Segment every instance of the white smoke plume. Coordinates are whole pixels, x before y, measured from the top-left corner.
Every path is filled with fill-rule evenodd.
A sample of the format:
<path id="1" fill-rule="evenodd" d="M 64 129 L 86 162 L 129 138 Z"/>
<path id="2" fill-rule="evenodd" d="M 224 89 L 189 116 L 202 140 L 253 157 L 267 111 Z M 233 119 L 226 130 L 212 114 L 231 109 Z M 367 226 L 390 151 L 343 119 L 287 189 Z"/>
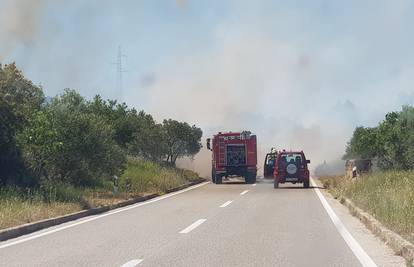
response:
<path id="1" fill-rule="evenodd" d="M 325 161 L 339 161 L 355 126 L 361 125 L 374 126 L 387 112 L 400 109 L 401 105 L 414 103 L 414 62 L 412 26 L 414 22 L 414 4 L 411 0 L 351 1 L 342 2 L 310 1 L 281 2 L 269 1 L 196 1 L 186 0 L 158 1 L 90 1 L 0 0 L 0 60 L 14 61 L 37 83 L 42 82 L 48 95 L 53 96 L 67 87 L 79 89 L 83 95 L 90 97 L 97 93 L 110 98 L 119 96 L 115 86 L 115 68 L 110 64 L 115 60 L 116 49 L 120 43 L 128 56 L 123 98 L 130 105 L 151 113 L 160 121 L 165 118 L 173 118 L 195 124 L 204 130 L 204 139 L 220 131 L 250 130 L 258 135 L 260 167 L 265 153 L 272 147 L 280 149 L 303 149 L 312 162 L 312 168 Z M 186 161 L 185 165 L 196 169 L 206 176 L 210 173 L 211 153 L 204 148 L 194 161 Z"/>

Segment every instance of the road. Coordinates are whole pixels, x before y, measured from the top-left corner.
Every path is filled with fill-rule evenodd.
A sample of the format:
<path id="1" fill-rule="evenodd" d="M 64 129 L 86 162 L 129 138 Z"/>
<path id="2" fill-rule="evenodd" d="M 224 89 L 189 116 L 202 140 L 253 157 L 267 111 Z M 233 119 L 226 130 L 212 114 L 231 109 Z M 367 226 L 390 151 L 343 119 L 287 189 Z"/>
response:
<path id="1" fill-rule="evenodd" d="M 358 258 L 353 246 L 361 244 L 361 251 L 379 266 L 403 266 L 404 262 L 400 257 L 394 256 L 388 248 L 358 225 L 354 218 L 335 205 L 332 199 L 328 199 L 343 225 L 355 239 L 355 244 L 348 245 L 337 226 L 331 219 L 316 192 L 317 189 L 304 189 L 299 186 L 282 185 L 280 189 L 274 190 L 271 182 L 263 180 L 254 185 L 249 185 L 235 182 L 221 185 L 203 184 L 142 203 L 46 229 L 36 233 L 0 243 L 0 266 L 361 266 L 365 261 Z"/>

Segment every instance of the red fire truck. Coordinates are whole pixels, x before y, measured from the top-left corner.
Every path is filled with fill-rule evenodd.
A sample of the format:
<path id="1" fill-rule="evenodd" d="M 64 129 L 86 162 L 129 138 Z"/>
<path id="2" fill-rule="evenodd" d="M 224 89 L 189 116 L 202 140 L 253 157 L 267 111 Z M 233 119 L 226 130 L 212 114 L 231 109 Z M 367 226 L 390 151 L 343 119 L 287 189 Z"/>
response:
<path id="1" fill-rule="evenodd" d="M 257 142 L 256 135 L 252 135 L 250 131 L 244 131 L 242 132 L 232 132 L 222 133 L 220 132 L 213 137 L 211 145 L 211 138 L 207 138 L 207 148 L 212 151 L 212 182 L 221 185 L 223 177 L 236 176 L 240 176 L 244 177 L 246 183 L 256 183 L 257 165 Z"/>

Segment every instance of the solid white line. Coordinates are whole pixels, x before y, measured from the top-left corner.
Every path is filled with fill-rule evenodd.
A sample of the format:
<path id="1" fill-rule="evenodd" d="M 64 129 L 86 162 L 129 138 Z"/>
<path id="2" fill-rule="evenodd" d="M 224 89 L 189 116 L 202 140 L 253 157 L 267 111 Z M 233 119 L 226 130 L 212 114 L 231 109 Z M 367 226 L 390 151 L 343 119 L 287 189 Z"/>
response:
<path id="1" fill-rule="evenodd" d="M 168 194 L 143 202 L 132 205 L 127 207 L 116 209 L 116 210 L 99 215 L 77 222 L 48 231 L 30 236 L 28 237 L 11 242 L 1 245 L 0 244 L 0 249 L 1 249 L 15 245 L 35 239 L 73 227 L 108 216 L 122 212 L 133 209 L 171 197 L 194 189 L 205 185 L 210 182 L 205 182 L 203 183 L 189 187 L 180 191 Z"/>
<path id="2" fill-rule="evenodd" d="M 247 193 L 248 192 L 250 191 L 248 190 L 246 190 L 242 192 L 241 191 L 240 195 L 243 195 Z"/>
<path id="3" fill-rule="evenodd" d="M 143 263 L 143 259 L 135 259 L 130 261 L 129 261 L 122 265 L 121 267 L 134 267 L 141 263 L 142 261 Z"/>
<path id="4" fill-rule="evenodd" d="M 363 266 L 370 267 L 375 267 L 377 266 L 367 253 L 363 249 L 358 242 L 357 242 L 346 228 L 339 218 L 335 213 L 323 195 L 317 187 L 315 183 L 311 177 L 311 181 L 315 191 L 321 202 L 338 231 L 354 254 L 358 259 Z"/>
<path id="5" fill-rule="evenodd" d="M 186 234 L 190 232 L 199 226 L 207 220 L 205 219 L 200 219 L 198 220 L 186 228 L 179 232 L 179 233 L 184 234 Z"/>
<path id="6" fill-rule="evenodd" d="M 228 201 L 221 205 L 220 207 L 223 208 L 227 206 L 233 202 L 231 199 L 230 201 Z"/>

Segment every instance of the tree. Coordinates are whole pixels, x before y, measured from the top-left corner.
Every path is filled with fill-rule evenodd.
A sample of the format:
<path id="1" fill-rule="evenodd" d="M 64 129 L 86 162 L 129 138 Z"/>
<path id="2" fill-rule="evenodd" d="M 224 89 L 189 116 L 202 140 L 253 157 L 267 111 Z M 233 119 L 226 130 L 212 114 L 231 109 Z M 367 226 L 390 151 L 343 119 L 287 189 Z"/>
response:
<path id="1" fill-rule="evenodd" d="M 347 144 L 346 153 L 344 156 L 344 159 L 368 159 L 376 157 L 378 149 L 377 142 L 377 128 L 361 127 L 357 127 L 354 132 L 352 137 L 349 143 Z"/>
<path id="2" fill-rule="evenodd" d="M 357 127 L 350 141 L 347 146 L 346 153 L 344 158 L 376 158 L 378 162 L 378 166 L 382 169 L 395 169 L 410 170 L 414 169 L 414 107 L 404 105 L 401 112 L 391 112 L 386 114 L 385 118 L 377 127 L 373 128 Z"/>
<path id="3" fill-rule="evenodd" d="M 406 170 L 414 168 L 414 108 L 409 106 L 404 106 L 401 112 L 392 112 L 387 114 L 385 120 L 380 123 L 379 128 L 379 141 L 381 144 L 381 150 L 378 159 L 379 166 L 384 169 L 402 169 Z"/>
<path id="4" fill-rule="evenodd" d="M 165 141 L 167 152 L 166 161 L 170 163 L 171 165 L 175 165 L 177 159 L 182 157 L 189 156 L 193 156 L 198 153 L 202 146 L 201 144 L 202 130 L 195 126 L 191 126 L 187 123 L 183 122 L 179 122 L 175 120 L 169 119 L 163 121 L 163 126 L 165 134 Z"/>
<path id="5" fill-rule="evenodd" d="M 130 142 L 134 139 L 134 135 L 138 129 L 140 123 L 139 122 L 140 119 L 135 109 L 129 109 L 125 103 L 119 103 L 115 100 L 110 100 L 106 101 L 102 99 L 99 95 L 94 97 L 93 101 L 88 102 L 88 111 L 100 116 L 109 124 L 113 127 L 114 131 L 114 138 L 117 143 L 121 147 L 125 149 Z"/>
<path id="6" fill-rule="evenodd" d="M 133 136 L 133 140 L 128 145 L 129 151 L 132 155 L 144 157 L 145 158 L 157 162 L 161 162 L 167 153 L 167 149 L 165 139 L 166 135 L 162 124 L 158 124 L 151 115 L 142 111 L 137 114 L 137 126 L 136 131 Z"/>
<path id="7" fill-rule="evenodd" d="M 54 98 L 51 104 L 47 105 L 42 111 L 37 113 L 35 117 L 19 137 L 20 143 L 24 150 L 24 157 L 30 170 L 43 179 L 60 181 L 70 183 L 76 186 L 100 185 L 104 179 L 109 179 L 112 175 L 120 173 L 127 158 L 114 139 L 114 130 L 100 115 L 88 112 L 87 103 L 76 91 L 66 90 L 62 96 Z"/>
<path id="8" fill-rule="evenodd" d="M 6 183 L 23 184 L 31 183 L 30 178 L 24 171 L 24 165 L 21 158 L 20 150 L 16 144 L 16 135 L 21 132 L 34 113 L 39 110 L 44 100 L 43 90 L 26 79 L 21 71 L 17 69 L 16 65 L 14 64 L 4 65 L 4 68 L 0 63 L 0 147 L 1 151 L 0 158 L 0 183 Z"/>

